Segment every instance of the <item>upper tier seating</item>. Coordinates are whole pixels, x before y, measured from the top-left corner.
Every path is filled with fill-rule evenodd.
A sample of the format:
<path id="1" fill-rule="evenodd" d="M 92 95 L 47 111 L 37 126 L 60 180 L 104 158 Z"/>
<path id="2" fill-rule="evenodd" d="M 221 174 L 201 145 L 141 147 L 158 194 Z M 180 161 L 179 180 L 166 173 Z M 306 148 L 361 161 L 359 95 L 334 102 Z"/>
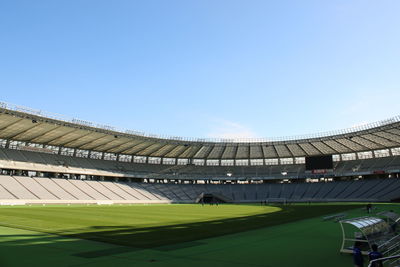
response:
<path id="1" fill-rule="evenodd" d="M 304 164 L 294 165 L 248 166 L 203 166 L 181 165 L 171 168 L 172 165 L 135 163 L 83 158 L 18 150 L 0 148 L 0 168 L 9 168 L 47 172 L 57 172 L 64 173 L 85 174 L 99 176 L 126 177 L 146 177 L 151 174 L 153 177 L 168 178 L 197 179 L 221 177 L 226 177 L 226 173 L 231 173 L 233 178 L 265 178 L 269 179 L 300 178 L 308 177 L 305 171 Z M 359 174 L 373 173 L 375 171 L 388 171 L 400 169 L 400 156 L 393 157 L 334 162 L 334 170 L 332 175 L 341 176 L 353 176 Z M 281 173 L 286 172 L 285 176 Z"/>

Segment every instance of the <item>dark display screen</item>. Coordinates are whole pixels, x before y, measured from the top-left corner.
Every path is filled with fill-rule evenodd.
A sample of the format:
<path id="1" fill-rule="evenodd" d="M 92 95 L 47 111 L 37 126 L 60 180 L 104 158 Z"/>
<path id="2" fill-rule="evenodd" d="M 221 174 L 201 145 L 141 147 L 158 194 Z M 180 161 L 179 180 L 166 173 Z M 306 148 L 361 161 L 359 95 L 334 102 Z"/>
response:
<path id="1" fill-rule="evenodd" d="M 329 169 L 333 169 L 333 164 L 332 155 L 327 155 L 329 156 L 317 156 L 307 157 L 305 158 L 306 170 L 312 170 Z"/>

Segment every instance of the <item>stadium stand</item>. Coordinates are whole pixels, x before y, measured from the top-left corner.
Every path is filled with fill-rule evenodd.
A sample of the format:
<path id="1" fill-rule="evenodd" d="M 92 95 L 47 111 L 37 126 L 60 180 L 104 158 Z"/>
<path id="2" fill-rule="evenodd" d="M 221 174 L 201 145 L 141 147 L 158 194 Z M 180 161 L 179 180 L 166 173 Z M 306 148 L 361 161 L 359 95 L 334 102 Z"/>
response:
<path id="1" fill-rule="evenodd" d="M 235 202 L 250 202 L 271 201 L 271 199 L 284 199 L 288 202 L 299 202 L 354 201 L 389 201 L 399 196 L 400 192 L 400 181 L 396 179 L 381 179 L 361 181 L 350 181 L 319 183 L 264 184 L 230 184 L 222 185 L 208 184 L 204 187 L 196 184 L 154 184 L 148 183 L 101 181 L 38 177 L 32 177 L 0 175 L 0 199 L 4 200 L 11 199 L 18 199 L 28 202 L 37 203 L 55 200 L 59 200 L 58 203 L 67 203 L 71 200 L 84 202 L 95 200 L 110 200 L 116 203 L 143 203 L 162 202 L 167 203 L 174 202 L 178 203 L 193 202 L 202 193 L 213 193 L 230 198 Z"/>
<path id="2" fill-rule="evenodd" d="M 215 194 L 235 202 L 252 202 L 282 200 L 289 202 L 348 201 L 398 201 L 400 197 L 400 116 L 368 125 L 326 133 L 286 138 L 245 140 L 227 140 L 187 139 L 179 137 L 164 138 L 131 131 L 120 131 L 114 128 L 74 119 L 62 119 L 47 113 L 0 102 L 0 202 L 15 201 L 34 203 L 150 203 L 193 202 L 202 194 Z M 305 160 L 309 157 L 331 155 L 333 162 L 333 169 L 306 170 Z"/>

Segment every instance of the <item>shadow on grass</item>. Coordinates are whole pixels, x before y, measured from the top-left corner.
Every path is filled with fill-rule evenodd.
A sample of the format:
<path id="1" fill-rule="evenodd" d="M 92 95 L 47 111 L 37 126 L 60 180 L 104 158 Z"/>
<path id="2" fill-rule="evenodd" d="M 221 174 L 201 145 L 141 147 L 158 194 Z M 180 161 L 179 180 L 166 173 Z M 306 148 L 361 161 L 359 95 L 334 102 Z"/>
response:
<path id="1" fill-rule="evenodd" d="M 74 233 L 60 232 L 55 234 L 78 238 L 138 248 L 151 248 L 161 250 L 169 250 L 173 249 L 174 245 L 178 248 L 185 246 L 184 242 L 190 242 L 208 238 L 241 232 L 259 228 L 283 224 L 309 218 L 343 211 L 355 208 L 360 206 L 346 205 L 340 205 L 336 206 L 284 206 L 281 211 L 277 212 L 250 216 L 194 223 L 180 224 L 155 227 L 147 227 L 137 228 L 130 226 L 94 226 L 86 228 L 74 229 Z M 192 246 L 201 243 L 197 242 L 195 243 L 188 243 L 187 246 Z"/>

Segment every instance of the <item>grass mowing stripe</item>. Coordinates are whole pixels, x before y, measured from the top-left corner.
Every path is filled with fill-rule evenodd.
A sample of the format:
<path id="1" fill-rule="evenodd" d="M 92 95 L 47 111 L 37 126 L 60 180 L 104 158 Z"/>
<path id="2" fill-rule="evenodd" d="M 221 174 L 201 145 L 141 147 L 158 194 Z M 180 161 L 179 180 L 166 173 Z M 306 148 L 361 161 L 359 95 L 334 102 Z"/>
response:
<path id="1" fill-rule="evenodd" d="M 333 205 L 327 206 L 286 206 L 281 212 L 274 212 L 280 208 L 251 205 L 220 205 L 219 207 L 194 205 L 165 205 L 163 206 L 142 206 L 121 207 L 117 206 L 105 207 L 68 207 L 18 208 L 14 210 L 9 208 L 0 211 L 0 221 L 10 225 L 20 225 L 26 225 L 30 229 L 38 231 L 87 239 L 134 247 L 145 248 L 174 244 L 186 241 L 190 241 L 274 225 L 349 209 L 354 206 Z M 118 216 L 125 212 L 124 216 Z M 199 212 L 195 215 L 194 210 Z M 127 216 L 126 212 L 132 214 Z M 253 216 L 248 214 L 253 212 Z M 189 212 L 190 216 L 185 215 Z"/>
<path id="2" fill-rule="evenodd" d="M 105 208 L 103 207 L 33 207 L 23 208 L 19 207 L 13 208 L 0 209 L 3 223 L 9 220 L 20 220 L 24 221 L 31 220 L 31 226 L 44 223 L 49 224 L 55 223 L 55 229 L 61 228 L 62 229 L 67 226 L 114 226 L 122 225 L 137 226 L 144 224 L 147 226 L 156 226 L 180 223 L 181 222 L 193 222 L 211 220 L 219 218 L 246 216 L 251 212 L 247 210 L 252 209 L 252 214 L 262 213 L 266 211 L 270 211 L 277 210 L 277 208 L 254 207 L 234 206 L 236 212 L 231 212 L 232 207 L 227 206 L 223 208 L 218 209 L 206 207 L 202 207 L 200 212 L 187 217 L 187 210 L 197 209 L 199 205 L 191 205 L 179 206 L 181 205 L 165 206 L 153 206 L 144 208 L 142 207 L 124 207 L 121 212 L 121 207 L 115 206 Z M 171 210 L 180 210 L 179 214 L 175 212 L 167 212 Z M 227 213 L 226 208 L 229 208 Z M 225 213 L 220 212 L 225 211 Z"/>
<path id="3" fill-rule="evenodd" d="M 265 207 L 241 207 L 238 213 L 237 206 L 233 213 L 232 209 L 220 208 L 215 208 L 201 207 L 197 213 L 190 213 L 189 216 L 186 208 L 185 213 L 182 217 L 182 209 L 178 209 L 174 208 L 173 212 L 169 212 L 172 206 L 167 206 L 166 211 L 158 209 L 154 210 L 150 208 L 138 210 L 136 207 L 131 213 L 124 209 L 120 212 L 120 206 L 115 209 L 97 209 L 94 207 L 89 208 L 83 207 L 84 208 L 68 207 L 63 209 L 64 212 L 59 212 L 60 208 L 43 207 L 39 213 L 37 207 L 33 209 L 9 209 L 1 213 L 25 218 L 28 217 L 33 220 L 42 220 L 44 216 L 54 221 L 62 220 L 64 225 L 68 224 L 77 225 L 75 224 L 92 225 L 101 222 L 102 225 L 124 225 L 122 224 L 137 225 L 144 224 L 157 226 L 162 220 L 164 224 L 174 224 L 182 222 L 203 221 L 212 220 L 229 217 L 246 216 L 257 213 L 268 211 Z M 199 206 L 193 205 L 195 210 Z M 80 220 L 75 220 L 77 216 Z M 119 220 L 114 220 L 116 216 Z M 248 209 L 252 210 L 249 213 Z"/>

